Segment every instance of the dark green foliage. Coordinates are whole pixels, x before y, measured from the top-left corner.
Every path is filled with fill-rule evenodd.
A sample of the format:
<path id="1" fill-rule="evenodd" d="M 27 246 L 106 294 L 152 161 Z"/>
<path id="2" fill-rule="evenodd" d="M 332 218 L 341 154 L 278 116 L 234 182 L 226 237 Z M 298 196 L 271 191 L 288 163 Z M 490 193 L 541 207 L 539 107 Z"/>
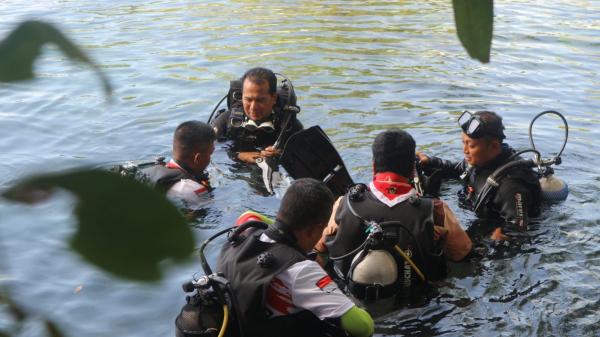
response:
<path id="1" fill-rule="evenodd" d="M 4 40 L 0 42 L 0 82 L 7 82 L 31 79 L 34 77 L 33 70 L 33 63 L 39 55 L 44 44 L 49 43 L 54 44 L 59 47 L 61 51 L 71 59 L 87 64 L 93 68 L 101 79 L 106 95 L 110 95 L 112 90 L 109 81 L 94 62 L 78 47 L 73 43 L 56 28 L 50 24 L 38 21 L 27 21 L 22 23 L 8 36 Z"/>
<path id="2" fill-rule="evenodd" d="M 467 51 L 470 57 L 475 58 L 483 63 L 488 63 L 490 59 L 490 53 L 492 40 L 493 26 L 493 0 L 453 0 L 453 5 L 457 34 L 463 46 Z"/>
<path id="3" fill-rule="evenodd" d="M 180 260 L 187 258 L 193 252 L 194 242 L 191 230 L 175 206 L 168 201 L 163 195 L 132 179 L 109 172 L 95 169 L 79 169 L 81 170 L 44 175 L 28 178 L 4 193 L 6 198 L 16 201 L 31 203 L 46 199 L 54 188 L 63 188 L 75 194 L 79 198 L 74 212 L 78 221 L 78 231 L 71 239 L 71 247 L 91 263 L 117 275 L 128 278 L 145 281 L 159 280 L 162 274 L 158 266 L 160 261 L 170 258 Z"/>

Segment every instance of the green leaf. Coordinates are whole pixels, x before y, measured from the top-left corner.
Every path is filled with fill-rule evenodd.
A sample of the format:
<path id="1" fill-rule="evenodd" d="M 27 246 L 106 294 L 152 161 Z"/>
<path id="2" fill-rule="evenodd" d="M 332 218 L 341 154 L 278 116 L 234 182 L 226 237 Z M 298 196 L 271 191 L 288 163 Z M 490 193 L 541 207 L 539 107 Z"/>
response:
<path id="1" fill-rule="evenodd" d="M 31 79 L 34 77 L 33 72 L 33 63 L 40 53 L 42 46 L 47 43 L 52 43 L 59 47 L 62 52 L 73 60 L 87 64 L 93 68 L 101 79 L 106 96 L 111 94 L 112 90 L 111 86 L 105 75 L 101 72 L 99 68 L 87 55 L 56 28 L 52 25 L 44 22 L 36 21 L 27 21 L 22 23 L 0 43 L 0 82 L 7 82 Z"/>
<path id="2" fill-rule="evenodd" d="M 490 53 L 492 40 L 493 24 L 493 0 L 453 0 L 454 15 L 456 24 L 457 34 L 463 46 L 467 51 L 470 57 L 475 58 L 483 63 L 488 63 L 490 59 Z"/>
<path id="3" fill-rule="evenodd" d="M 180 260 L 187 258 L 192 252 L 195 245 L 191 230 L 175 206 L 160 193 L 128 177 L 123 177 L 118 174 L 95 169 L 73 171 L 32 177 L 21 182 L 4 193 L 4 197 L 12 200 L 29 203 L 37 202 L 49 196 L 55 187 L 63 188 L 75 194 L 79 198 L 74 212 L 78 220 L 78 230 L 71 240 L 71 247 L 89 261 L 105 270 L 120 276 L 143 281 L 151 281 L 160 279 L 162 275 L 158 265 L 160 261 L 170 258 Z"/>

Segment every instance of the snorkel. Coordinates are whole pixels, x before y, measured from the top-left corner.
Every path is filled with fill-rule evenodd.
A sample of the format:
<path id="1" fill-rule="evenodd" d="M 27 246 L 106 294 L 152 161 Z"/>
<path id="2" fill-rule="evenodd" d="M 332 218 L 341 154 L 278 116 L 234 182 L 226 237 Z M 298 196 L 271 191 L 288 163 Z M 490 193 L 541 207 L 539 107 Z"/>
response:
<path id="1" fill-rule="evenodd" d="M 547 201 L 561 201 L 566 199 L 568 195 L 568 185 L 563 181 L 553 175 L 554 171 L 551 166 L 554 165 L 560 165 L 562 161 L 561 156 L 565 148 L 568 138 L 568 124 L 564 116 L 557 111 L 548 110 L 540 113 L 533 118 L 529 126 L 529 139 L 531 148 L 516 152 L 507 159 L 507 163 L 498 168 L 488 177 L 484 186 L 474 203 L 474 211 L 476 212 L 487 202 L 494 190 L 498 188 L 500 180 L 506 176 L 513 168 L 520 167 L 537 168 L 537 172 L 540 177 L 540 182 L 542 189 L 542 198 Z M 542 159 L 541 153 L 537 150 L 533 138 L 533 126 L 536 120 L 540 117 L 549 114 L 554 114 L 561 118 L 564 125 L 564 140 L 560 150 L 557 155 L 549 159 Z M 534 154 L 534 158 L 529 160 L 512 160 L 518 156 L 530 152 Z"/>

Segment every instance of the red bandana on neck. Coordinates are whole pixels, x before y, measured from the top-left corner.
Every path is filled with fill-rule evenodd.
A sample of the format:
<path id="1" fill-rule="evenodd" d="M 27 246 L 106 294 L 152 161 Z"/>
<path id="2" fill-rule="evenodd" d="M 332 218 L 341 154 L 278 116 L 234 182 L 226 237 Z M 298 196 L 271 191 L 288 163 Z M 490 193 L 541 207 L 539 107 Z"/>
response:
<path id="1" fill-rule="evenodd" d="M 375 175 L 370 185 L 371 192 L 383 203 L 391 207 L 401 202 L 406 200 L 412 196 L 416 196 L 416 191 L 405 177 L 391 172 L 383 172 L 375 174 Z"/>

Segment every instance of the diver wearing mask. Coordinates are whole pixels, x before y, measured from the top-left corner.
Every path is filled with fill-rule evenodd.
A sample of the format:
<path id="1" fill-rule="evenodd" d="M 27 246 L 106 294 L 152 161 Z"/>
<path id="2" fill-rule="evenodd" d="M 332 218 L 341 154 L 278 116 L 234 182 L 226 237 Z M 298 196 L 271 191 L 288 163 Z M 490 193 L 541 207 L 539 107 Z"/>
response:
<path id="1" fill-rule="evenodd" d="M 490 219 L 502 219 L 505 224 L 517 229 L 524 230 L 530 221 L 530 217 L 538 216 L 540 211 L 541 191 L 538 175 L 529 167 L 517 166 L 510 170 L 507 175 L 496 181 L 497 186 L 492 195 L 485 196 L 481 193 L 485 186 L 488 178 L 495 170 L 509 162 L 522 159 L 514 155 L 516 151 L 503 141 L 506 137 L 503 132 L 504 128 L 501 117 L 494 112 L 486 111 L 480 111 L 473 113 L 466 111 L 460 117 L 458 121 L 462 131 L 462 137 L 464 160 L 457 162 L 453 162 L 419 153 L 420 164 L 427 173 L 431 173 L 435 171 L 444 178 L 459 179 L 463 181 L 464 187 L 459 196 L 462 206 L 468 209 L 474 210 L 479 218 Z M 491 238 L 495 240 L 507 239 L 500 226 L 493 231 Z"/>
<path id="2" fill-rule="evenodd" d="M 274 146 L 276 142 L 283 145 L 292 134 L 303 129 L 302 124 L 295 118 L 300 109 L 296 106 L 296 98 L 290 82 L 286 79 L 281 88 L 277 88 L 277 77 L 271 70 L 264 68 L 254 68 L 247 71 L 239 81 L 232 81 L 230 91 L 227 97 L 229 109 L 221 111 L 211 123 L 219 139 L 234 140 L 234 151 L 236 159 L 249 163 L 255 163 L 257 158 L 274 157 L 280 155 L 281 150 Z"/>

